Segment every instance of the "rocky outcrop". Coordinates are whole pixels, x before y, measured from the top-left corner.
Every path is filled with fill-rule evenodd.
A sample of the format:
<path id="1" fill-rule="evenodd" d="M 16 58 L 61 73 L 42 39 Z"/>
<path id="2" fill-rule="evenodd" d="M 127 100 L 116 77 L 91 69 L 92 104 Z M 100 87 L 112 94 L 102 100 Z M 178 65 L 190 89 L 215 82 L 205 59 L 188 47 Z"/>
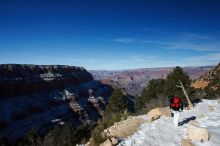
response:
<path id="1" fill-rule="evenodd" d="M 189 140 L 196 141 L 203 141 L 201 142 L 208 141 L 210 137 L 210 136 L 207 129 L 205 128 L 194 126 L 190 126 L 187 130 L 187 137 Z"/>
<path id="2" fill-rule="evenodd" d="M 112 137 L 121 138 L 126 138 L 126 137 L 131 135 L 135 133 L 138 129 L 139 126 L 145 122 L 147 121 L 143 118 L 139 117 L 131 117 L 127 118 L 127 119 L 116 123 L 112 126 L 104 130 L 102 134 L 104 138 L 105 137 L 111 138 Z"/>
<path id="3" fill-rule="evenodd" d="M 149 111 L 147 115 L 152 118 L 158 119 L 156 118 L 162 116 L 168 117 L 171 117 L 171 111 L 168 107 L 164 107 L 162 108 L 156 108 Z"/>
<path id="4" fill-rule="evenodd" d="M 192 85 L 192 87 L 197 88 L 203 89 L 207 87 L 211 82 L 215 82 L 214 83 L 212 86 L 213 90 L 216 90 L 216 86 L 217 87 L 219 86 L 214 84 L 219 84 L 214 80 L 218 80 L 217 79 L 219 80 L 219 77 L 217 76 L 220 76 L 216 74 L 219 74 L 220 70 L 220 64 L 217 65 L 217 66 L 205 74 L 200 77 L 196 80 L 194 82 Z"/>
<path id="5" fill-rule="evenodd" d="M 118 140 L 117 139 L 113 137 L 114 138 L 108 139 L 104 142 L 101 144 L 99 145 L 102 146 L 116 146 L 118 144 Z"/>
<path id="6" fill-rule="evenodd" d="M 187 139 L 182 139 L 181 142 L 181 146 L 195 146 L 192 142 L 191 140 Z"/>
<path id="7" fill-rule="evenodd" d="M 197 89 L 203 89 L 208 86 L 209 82 L 202 80 L 197 80 L 193 83 L 192 84 L 191 86 Z"/>
<path id="8" fill-rule="evenodd" d="M 79 67 L 64 66 L 58 65 L 45 65 L 40 66 L 36 65 L 13 65 L 0 65 L 0 137 L 5 137 L 11 141 L 13 141 L 25 135 L 27 131 L 34 128 L 41 133 L 45 132 L 49 129 L 58 124 L 62 124 L 65 122 L 70 122 L 74 126 L 78 126 L 82 124 L 95 122 L 100 118 L 100 114 L 105 108 L 108 98 L 111 94 L 112 88 L 107 85 L 103 85 L 98 81 L 93 80 L 92 75 L 83 68 Z"/>

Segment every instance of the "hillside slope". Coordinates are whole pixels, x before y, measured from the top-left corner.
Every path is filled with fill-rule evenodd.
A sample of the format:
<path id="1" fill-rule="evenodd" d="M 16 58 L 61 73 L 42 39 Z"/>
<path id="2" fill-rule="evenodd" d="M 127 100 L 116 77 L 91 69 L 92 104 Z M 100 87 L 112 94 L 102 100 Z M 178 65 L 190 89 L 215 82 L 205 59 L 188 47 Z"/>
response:
<path id="1" fill-rule="evenodd" d="M 194 88 L 199 88 L 203 89 L 209 85 L 209 83 L 214 82 L 215 82 L 215 80 L 220 78 L 219 76 L 220 68 L 220 64 L 218 64 L 215 68 L 211 70 L 202 76 L 200 77 L 196 80 L 195 81 L 192 85 Z"/>

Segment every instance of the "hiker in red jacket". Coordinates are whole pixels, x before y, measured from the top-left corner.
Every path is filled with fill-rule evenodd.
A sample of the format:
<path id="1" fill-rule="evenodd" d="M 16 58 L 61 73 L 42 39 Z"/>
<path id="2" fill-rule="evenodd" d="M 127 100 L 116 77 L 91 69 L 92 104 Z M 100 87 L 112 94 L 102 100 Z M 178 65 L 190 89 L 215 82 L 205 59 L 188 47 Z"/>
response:
<path id="1" fill-rule="evenodd" d="M 180 112 L 181 111 L 183 110 L 183 106 L 182 99 L 179 97 L 175 96 L 171 96 L 170 101 L 170 108 L 174 111 L 172 111 L 174 115 L 173 122 L 175 127 L 178 127 L 178 123 Z"/>

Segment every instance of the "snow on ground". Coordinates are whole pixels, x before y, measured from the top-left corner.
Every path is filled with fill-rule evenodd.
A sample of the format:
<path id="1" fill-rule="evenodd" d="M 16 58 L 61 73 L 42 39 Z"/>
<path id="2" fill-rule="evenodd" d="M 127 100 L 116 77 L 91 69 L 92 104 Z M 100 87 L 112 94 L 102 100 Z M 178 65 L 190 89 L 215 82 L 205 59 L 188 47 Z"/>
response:
<path id="1" fill-rule="evenodd" d="M 199 103 L 191 110 L 184 110 L 184 111 L 180 113 L 180 115 L 179 124 L 182 125 L 176 128 L 175 128 L 172 122 L 173 118 L 171 117 L 163 117 L 151 123 L 146 123 L 140 126 L 138 131 L 134 134 L 126 139 L 125 139 L 117 146 L 181 146 L 181 139 L 186 138 L 186 134 L 189 123 L 188 123 L 190 119 L 195 119 L 195 121 L 197 121 L 199 126 L 207 128 L 211 136 L 209 141 L 203 143 L 199 141 L 193 141 L 193 143 L 197 146 L 220 146 L 220 105 L 217 100 L 201 100 L 203 101 Z M 208 110 L 208 106 L 214 106 L 214 111 L 210 111 Z M 146 114 L 143 118 L 147 118 Z"/>

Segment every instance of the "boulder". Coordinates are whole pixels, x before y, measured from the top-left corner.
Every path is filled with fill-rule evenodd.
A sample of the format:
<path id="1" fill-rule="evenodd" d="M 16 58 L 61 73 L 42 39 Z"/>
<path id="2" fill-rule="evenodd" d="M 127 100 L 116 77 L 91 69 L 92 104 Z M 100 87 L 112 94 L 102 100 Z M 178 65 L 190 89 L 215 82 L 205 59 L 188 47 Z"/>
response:
<path id="1" fill-rule="evenodd" d="M 190 120 L 192 121 L 189 121 L 189 124 L 193 126 L 198 126 L 198 122 L 194 120 Z"/>
<path id="2" fill-rule="evenodd" d="M 118 140 L 114 137 L 113 137 L 110 139 L 112 144 L 115 145 L 119 144 L 118 143 Z"/>
<path id="3" fill-rule="evenodd" d="M 171 110 L 167 107 L 163 107 L 165 108 L 156 108 L 149 111 L 147 115 L 150 117 L 154 117 L 155 118 L 159 116 L 171 117 Z"/>
<path id="4" fill-rule="evenodd" d="M 201 118 L 205 118 L 205 115 L 201 114 L 199 114 L 198 118 L 203 119 Z"/>
<path id="5" fill-rule="evenodd" d="M 112 142 L 108 139 L 106 141 L 99 145 L 102 146 L 113 146 Z"/>
<path id="6" fill-rule="evenodd" d="M 205 128 L 193 126 L 189 126 L 189 128 L 187 130 L 187 137 L 189 140 L 196 141 L 203 141 L 201 142 L 205 141 L 208 141 L 210 137 L 210 136 L 207 129 Z"/>
<path id="7" fill-rule="evenodd" d="M 208 110 L 210 111 L 214 111 L 214 106 L 208 106 Z"/>
<path id="8" fill-rule="evenodd" d="M 84 145 L 89 146 L 95 146 L 93 139 L 94 138 L 90 138 L 89 141 Z"/>
<path id="9" fill-rule="evenodd" d="M 156 120 L 160 118 L 160 117 L 161 116 L 157 115 L 153 117 L 150 117 L 147 121 L 147 122 L 151 122 Z"/>
<path id="10" fill-rule="evenodd" d="M 182 139 L 181 142 L 181 146 L 195 146 L 192 142 L 191 140 L 187 139 Z"/>

